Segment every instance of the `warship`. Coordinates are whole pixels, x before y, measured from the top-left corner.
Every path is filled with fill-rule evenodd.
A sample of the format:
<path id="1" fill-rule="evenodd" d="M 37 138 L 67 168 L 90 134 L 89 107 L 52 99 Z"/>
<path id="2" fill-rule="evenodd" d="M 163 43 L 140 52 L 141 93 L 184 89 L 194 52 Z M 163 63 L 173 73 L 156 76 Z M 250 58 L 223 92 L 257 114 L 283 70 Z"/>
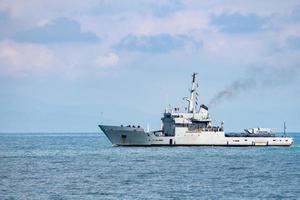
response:
<path id="1" fill-rule="evenodd" d="M 219 126 L 213 125 L 212 120 L 209 114 L 207 106 L 203 104 L 198 107 L 197 92 L 198 85 L 196 82 L 196 73 L 193 73 L 192 78 L 192 85 L 190 91 L 190 96 L 184 98 L 188 104 L 187 108 L 182 111 L 178 108 L 172 108 L 166 109 L 161 119 L 162 121 L 162 126 L 161 130 L 151 131 L 145 131 L 141 126 L 125 126 L 99 125 L 100 128 L 114 146 L 289 146 L 293 144 L 293 138 L 285 135 L 281 136 L 277 136 L 272 133 L 272 129 L 266 128 L 253 128 L 245 129 L 245 133 L 224 133 L 224 122 L 221 122 Z"/>

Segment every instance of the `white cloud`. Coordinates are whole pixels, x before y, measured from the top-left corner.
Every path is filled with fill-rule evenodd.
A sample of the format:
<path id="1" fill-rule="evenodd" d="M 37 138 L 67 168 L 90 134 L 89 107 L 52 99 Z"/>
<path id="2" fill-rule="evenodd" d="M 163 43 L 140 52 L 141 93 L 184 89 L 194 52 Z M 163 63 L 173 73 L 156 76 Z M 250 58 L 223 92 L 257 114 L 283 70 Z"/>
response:
<path id="1" fill-rule="evenodd" d="M 38 19 L 42 19 L 46 17 L 57 17 L 58 14 L 60 17 L 62 12 L 67 15 L 72 15 L 72 14 L 85 12 L 89 10 L 99 3 L 97 0 L 88 0 L 84 1 L 76 0 L 63 0 L 65 1 L 55 0 L 50 1 L 44 0 L 29 0 L 25 1 L 13 0 L 1 0 L 0 5 L 0 10 L 8 10 L 13 17 L 21 17 L 29 19 L 37 18 Z"/>
<path id="2" fill-rule="evenodd" d="M 20 44 L 13 42 L 9 41 L 5 41 L 0 43 L 0 73 L 8 74 L 13 75 L 25 75 L 32 72 L 39 73 L 50 70 L 50 64 L 52 64 L 54 60 L 53 53 L 48 49 L 44 47 L 39 45 L 27 44 Z"/>
<path id="3" fill-rule="evenodd" d="M 82 74 L 92 74 L 94 70 L 104 71 L 117 68 L 108 68 L 119 63 L 120 59 L 118 55 L 114 53 L 105 54 L 105 52 L 118 51 L 112 47 L 128 35 L 149 35 L 168 34 L 172 36 L 180 34 L 190 36 L 197 41 L 203 41 L 203 46 L 200 53 L 211 60 L 223 60 L 226 62 L 241 64 L 242 63 L 247 64 L 262 59 L 268 52 L 267 48 L 272 49 L 275 45 L 279 48 L 284 47 L 286 38 L 299 35 L 299 25 L 295 24 L 284 24 L 279 18 L 288 16 L 296 6 L 297 2 L 293 0 L 286 2 L 276 0 L 268 1 L 251 1 L 243 2 L 235 0 L 230 0 L 224 4 L 217 0 L 207 1 L 192 1 L 188 0 L 183 2 L 184 6 L 161 17 L 148 10 L 148 3 L 151 7 L 152 2 L 143 3 L 143 11 L 139 5 L 131 6 L 129 1 L 118 3 L 118 1 L 110 1 L 100 2 L 96 0 L 78 1 L 71 0 L 61 1 L 55 0 L 51 1 L 29 0 L 25 2 L 16 0 L 2 0 L 0 3 L 0 10 L 8 10 L 14 19 L 29 22 L 24 24 L 16 29 L 26 30 L 32 26 L 47 23 L 53 19 L 64 16 L 79 21 L 83 32 L 93 32 L 103 39 L 101 43 L 92 47 L 94 44 L 83 45 L 81 46 L 61 44 L 59 48 L 47 45 L 32 45 L 31 47 L 40 54 L 44 55 L 39 56 L 50 63 L 41 66 L 57 70 L 65 74 L 73 73 Z M 232 35 L 220 32 L 217 28 L 211 24 L 211 16 L 223 14 L 221 13 L 236 13 L 248 15 L 250 13 L 263 17 L 270 17 L 272 22 L 276 28 L 258 33 L 252 33 L 246 36 Z M 1 58 L 12 66 L 21 66 L 12 59 L 8 59 L 8 54 L 15 54 L 6 50 Z M 112 11 L 108 10 L 103 14 L 94 12 L 97 6 L 101 8 L 102 3 L 106 5 L 103 9 L 111 7 Z M 130 54 L 122 57 L 122 65 L 127 58 L 129 63 L 135 61 L 134 55 Z M 14 46 L 18 46 L 18 53 L 21 45 L 14 43 Z M 22 44 L 28 48 L 30 44 Z M 125 52 L 117 52 L 120 56 Z M 40 61 L 34 60 L 30 62 L 35 62 L 39 63 Z M 275 12 L 277 17 L 272 18 Z M 38 48 L 43 49 L 43 51 L 36 50 Z M 178 50 L 183 52 L 184 48 Z M 162 4 L 169 3 L 167 1 Z M 30 67 L 22 67 L 25 69 Z"/>
<path id="4" fill-rule="evenodd" d="M 0 75 L 15 76 L 53 76 L 70 79 L 74 79 L 85 76 L 104 76 L 112 71 L 110 67 L 116 65 L 120 59 L 118 55 L 114 53 L 104 54 L 99 57 L 99 52 L 104 52 L 104 50 L 93 45 L 82 45 L 60 46 L 62 45 L 54 46 L 47 46 L 39 44 L 23 43 L 18 43 L 11 41 L 2 41 L 0 44 Z"/>
<path id="5" fill-rule="evenodd" d="M 255 1 L 251 0 L 247 1 L 233 0 L 228 0 L 225 2 L 221 2 L 218 0 L 203 1 L 189 0 L 185 0 L 184 2 L 186 9 L 196 10 L 200 10 L 211 14 L 215 14 L 219 15 L 225 12 L 233 13 L 237 12 L 241 14 L 246 14 L 253 13 L 258 15 L 263 16 L 269 15 L 273 13 L 281 13 L 286 14 L 296 7 L 294 6 L 299 4 L 299 0 L 290 0 L 286 1 L 278 0 L 269 0 L 261 1 L 257 0 Z"/>
<path id="6" fill-rule="evenodd" d="M 115 65 L 119 62 L 119 56 L 117 54 L 113 53 L 109 53 L 108 55 L 100 56 L 98 56 L 95 60 L 96 67 L 97 66 L 102 68 L 109 67 Z"/>
<path id="7" fill-rule="evenodd" d="M 133 33 L 146 35 L 148 34 L 150 35 L 164 33 L 168 33 L 172 35 L 177 34 L 184 34 L 189 33 L 195 30 L 205 30 L 209 28 L 208 25 L 208 17 L 204 14 L 200 12 L 194 11 L 181 11 L 183 12 L 178 12 L 171 16 L 166 18 L 159 18 L 150 16 L 147 18 L 143 18 L 138 25 L 136 30 L 132 30 L 134 31 Z"/>

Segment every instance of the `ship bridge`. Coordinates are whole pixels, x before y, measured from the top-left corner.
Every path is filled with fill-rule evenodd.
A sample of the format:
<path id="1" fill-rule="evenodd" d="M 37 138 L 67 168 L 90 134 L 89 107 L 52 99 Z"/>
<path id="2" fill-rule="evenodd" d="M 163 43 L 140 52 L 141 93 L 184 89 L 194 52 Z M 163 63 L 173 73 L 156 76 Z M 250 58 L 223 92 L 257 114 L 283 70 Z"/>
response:
<path id="1" fill-rule="evenodd" d="M 208 107 L 203 104 L 198 107 L 198 95 L 197 91 L 198 87 L 198 83 L 196 83 L 196 73 L 193 73 L 192 77 L 192 86 L 190 90 L 190 96 L 182 98 L 188 102 L 188 106 L 185 110 L 185 112 L 180 112 L 180 108 L 171 108 L 165 110 L 164 115 L 161 119 L 163 124 L 162 130 L 163 134 L 169 136 L 173 136 L 179 129 L 184 127 L 194 131 L 197 130 L 201 131 L 202 130 L 223 130 L 223 127 L 213 127 L 210 116 L 209 117 Z"/>

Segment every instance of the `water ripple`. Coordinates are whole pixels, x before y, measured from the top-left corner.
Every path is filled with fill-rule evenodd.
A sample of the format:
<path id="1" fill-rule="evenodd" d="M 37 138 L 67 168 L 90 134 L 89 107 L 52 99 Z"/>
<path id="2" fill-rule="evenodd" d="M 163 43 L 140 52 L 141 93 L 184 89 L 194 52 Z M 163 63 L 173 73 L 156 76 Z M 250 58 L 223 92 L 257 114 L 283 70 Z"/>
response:
<path id="1" fill-rule="evenodd" d="M 288 148 L 277 147 L 255 148 L 197 147 L 181 147 L 171 148 L 165 147 L 143 148 L 130 148 L 112 147 L 105 137 L 97 134 L 65 134 L 61 135 L 48 133 L 49 134 L 32 134 L 24 135 L 20 134 L 0 135 L 0 199 L 286 199 L 300 199 L 300 154 L 300 137 L 295 133 L 295 146 Z"/>

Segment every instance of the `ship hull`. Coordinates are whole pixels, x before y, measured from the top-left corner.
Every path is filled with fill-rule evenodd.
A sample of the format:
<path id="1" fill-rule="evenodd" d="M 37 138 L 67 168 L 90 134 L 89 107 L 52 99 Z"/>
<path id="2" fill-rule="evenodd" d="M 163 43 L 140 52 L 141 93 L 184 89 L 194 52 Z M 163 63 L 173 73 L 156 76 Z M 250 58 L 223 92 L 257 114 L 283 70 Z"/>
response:
<path id="1" fill-rule="evenodd" d="M 230 147 L 257 146 L 291 146 L 293 143 L 293 139 L 290 137 L 226 137 L 224 132 L 205 131 L 199 132 L 190 132 L 188 133 L 184 130 L 183 130 L 174 136 L 158 136 L 151 132 L 149 133 L 145 132 L 142 128 L 113 126 L 99 125 L 100 128 L 111 142 L 113 146 L 226 146 Z"/>

